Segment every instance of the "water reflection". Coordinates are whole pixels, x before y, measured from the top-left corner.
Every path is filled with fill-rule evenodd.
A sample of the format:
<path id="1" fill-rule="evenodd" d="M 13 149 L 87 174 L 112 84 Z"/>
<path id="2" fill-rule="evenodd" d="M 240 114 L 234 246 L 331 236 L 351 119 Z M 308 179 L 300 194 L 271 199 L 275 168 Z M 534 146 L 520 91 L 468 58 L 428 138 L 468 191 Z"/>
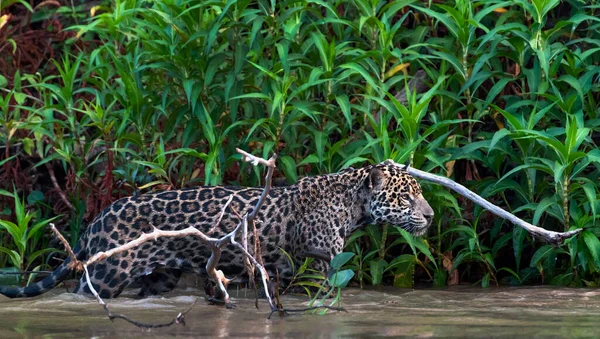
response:
<path id="1" fill-rule="evenodd" d="M 579 336 L 600 337 L 600 327 L 596 324 L 600 316 L 600 292 L 589 289 L 570 289 L 546 287 L 481 289 L 469 287 L 459 287 L 443 290 L 424 289 L 402 290 L 388 288 L 375 290 L 347 289 L 342 300 L 349 313 L 330 313 L 324 316 L 294 316 L 282 319 L 276 316 L 267 321 L 268 308 L 264 300 L 260 302 L 260 310 L 254 309 L 254 299 L 232 292 L 237 309 L 229 310 L 199 302 L 186 318 L 188 325 L 145 331 L 121 321 L 112 322 L 107 319 L 103 310 L 93 299 L 56 290 L 36 298 L 13 300 L 0 297 L 0 338 L 25 337 L 69 338 L 94 337 L 110 338 L 137 337 L 162 337 L 174 335 L 185 337 L 310 338 L 433 336 L 483 337 L 498 336 L 536 336 L 569 337 Z M 145 322 L 166 322 L 190 305 L 198 293 L 196 289 L 181 289 L 165 297 L 138 300 L 125 297 L 109 301 L 113 312 L 121 312 Z M 284 297 L 285 307 L 296 308 L 305 305 L 305 297 Z"/>

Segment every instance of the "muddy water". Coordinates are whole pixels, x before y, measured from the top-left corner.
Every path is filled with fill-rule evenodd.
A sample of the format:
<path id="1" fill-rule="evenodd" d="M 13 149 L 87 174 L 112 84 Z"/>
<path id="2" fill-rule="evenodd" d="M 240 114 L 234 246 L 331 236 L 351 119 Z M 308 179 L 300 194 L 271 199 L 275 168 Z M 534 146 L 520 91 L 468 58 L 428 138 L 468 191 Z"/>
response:
<path id="1" fill-rule="evenodd" d="M 267 319 L 267 308 L 265 299 L 260 301 L 261 310 L 254 309 L 254 300 L 243 296 L 244 292 L 231 292 L 238 309 L 230 310 L 215 306 L 208 306 L 202 299 L 187 316 L 187 325 L 143 331 L 118 319 L 112 324 L 95 300 L 57 290 L 35 298 L 15 300 L 0 297 L 0 338 L 22 337 L 27 338 L 93 338 L 209 337 L 281 338 L 399 337 L 403 336 L 416 337 L 516 337 L 546 336 L 555 337 L 600 337 L 600 290 L 541 287 L 527 288 L 499 288 L 487 289 L 458 287 L 444 290 L 424 289 L 410 290 L 390 289 L 369 290 L 347 289 L 343 295 L 343 302 L 349 313 L 331 312 L 323 316 L 306 315 Z M 199 294 L 196 289 L 179 289 L 164 297 L 139 300 L 125 296 L 110 301 L 113 312 L 122 312 L 139 320 L 151 322 L 164 322 L 188 307 Z M 285 307 L 300 307 L 306 304 L 306 297 L 288 296 L 283 299 Z"/>

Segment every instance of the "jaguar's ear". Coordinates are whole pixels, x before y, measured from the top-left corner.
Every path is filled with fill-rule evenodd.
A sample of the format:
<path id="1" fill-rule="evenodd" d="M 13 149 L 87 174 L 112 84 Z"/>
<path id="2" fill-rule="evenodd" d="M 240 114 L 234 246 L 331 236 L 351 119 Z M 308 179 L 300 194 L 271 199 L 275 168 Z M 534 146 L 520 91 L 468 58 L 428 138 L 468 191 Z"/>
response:
<path id="1" fill-rule="evenodd" d="M 407 160 L 404 164 L 399 166 L 402 171 L 407 172 L 408 172 L 408 169 L 410 165 L 410 160 L 411 159 Z"/>
<path id="2" fill-rule="evenodd" d="M 367 180 L 365 180 L 365 186 L 371 191 L 375 188 L 376 188 L 380 187 L 383 183 L 384 177 L 384 173 L 379 169 L 375 167 L 373 167 L 370 171 L 368 175 Z"/>

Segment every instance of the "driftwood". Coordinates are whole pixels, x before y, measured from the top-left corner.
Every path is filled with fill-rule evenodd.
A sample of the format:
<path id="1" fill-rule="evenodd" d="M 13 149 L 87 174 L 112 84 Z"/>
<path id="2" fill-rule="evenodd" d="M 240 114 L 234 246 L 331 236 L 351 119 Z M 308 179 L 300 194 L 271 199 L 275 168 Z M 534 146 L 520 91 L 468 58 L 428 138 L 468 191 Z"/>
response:
<path id="1" fill-rule="evenodd" d="M 525 229 L 533 236 L 555 245 L 561 244 L 567 239 L 579 233 L 583 229 L 578 229 L 566 232 L 559 232 L 549 231 L 529 223 L 491 203 L 463 186 L 450 179 L 429 173 L 410 167 L 407 168 L 409 174 L 417 178 L 432 182 L 450 188 L 466 198 L 486 209 L 496 215 L 510 221 L 514 224 Z"/>
<path id="2" fill-rule="evenodd" d="M 263 265 L 248 252 L 246 238 L 241 245 L 234 239 L 242 227 L 244 238 L 247 234 L 247 228 L 249 223 L 253 224 L 256 216 L 268 195 L 271 188 L 271 181 L 277 156 L 273 155 L 269 160 L 256 157 L 241 150 L 237 149 L 242 156 L 243 161 L 250 162 L 255 166 L 259 164 L 267 167 L 266 183 L 261 196 L 251 212 L 244 215 L 234 230 L 221 238 L 214 238 L 207 235 L 192 226 L 182 230 L 172 231 L 161 230 L 154 228 L 152 232 L 144 234 L 130 242 L 109 250 L 93 254 L 88 260 L 82 262 L 77 259 L 69 244 L 60 234 L 54 225 L 50 224 L 52 230 L 67 250 L 72 261 L 72 267 L 78 270 L 83 270 L 90 290 L 97 300 L 103 307 L 111 320 L 118 318 L 123 319 L 139 327 L 150 328 L 169 326 L 175 324 L 185 324 L 184 316 L 191 308 L 181 313 L 170 322 L 163 324 L 147 324 L 136 321 L 120 314 L 113 314 L 94 288 L 90 282 L 88 270 L 89 265 L 108 258 L 116 254 L 121 253 L 138 246 L 146 242 L 155 240 L 161 237 L 186 237 L 191 236 L 200 239 L 212 252 L 206 266 L 207 273 L 211 280 L 216 283 L 224 304 L 229 308 L 234 307 L 227 292 L 227 287 L 231 280 L 226 278 L 222 271 L 217 269 L 222 249 L 231 244 L 239 248 L 251 264 L 258 269 L 262 279 L 265 295 L 272 311 L 283 311 L 274 303 L 269 291 L 267 272 Z M 223 207 L 217 222 L 212 229 L 216 228 L 234 196 L 232 195 Z"/>

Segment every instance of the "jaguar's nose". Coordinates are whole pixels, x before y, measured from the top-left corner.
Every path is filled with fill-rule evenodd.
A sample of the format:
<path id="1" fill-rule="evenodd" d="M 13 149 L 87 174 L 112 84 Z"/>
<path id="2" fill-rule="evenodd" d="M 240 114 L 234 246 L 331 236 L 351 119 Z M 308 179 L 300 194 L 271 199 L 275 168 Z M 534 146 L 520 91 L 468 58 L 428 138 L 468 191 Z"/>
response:
<path id="1" fill-rule="evenodd" d="M 423 215 L 427 222 L 427 225 L 430 225 L 432 223 L 434 216 L 434 214 L 432 213 L 430 214 L 425 214 Z"/>
<path id="2" fill-rule="evenodd" d="M 434 216 L 434 211 L 425 199 L 420 200 L 420 205 L 423 217 L 427 220 L 427 225 L 430 225 L 432 223 Z"/>

